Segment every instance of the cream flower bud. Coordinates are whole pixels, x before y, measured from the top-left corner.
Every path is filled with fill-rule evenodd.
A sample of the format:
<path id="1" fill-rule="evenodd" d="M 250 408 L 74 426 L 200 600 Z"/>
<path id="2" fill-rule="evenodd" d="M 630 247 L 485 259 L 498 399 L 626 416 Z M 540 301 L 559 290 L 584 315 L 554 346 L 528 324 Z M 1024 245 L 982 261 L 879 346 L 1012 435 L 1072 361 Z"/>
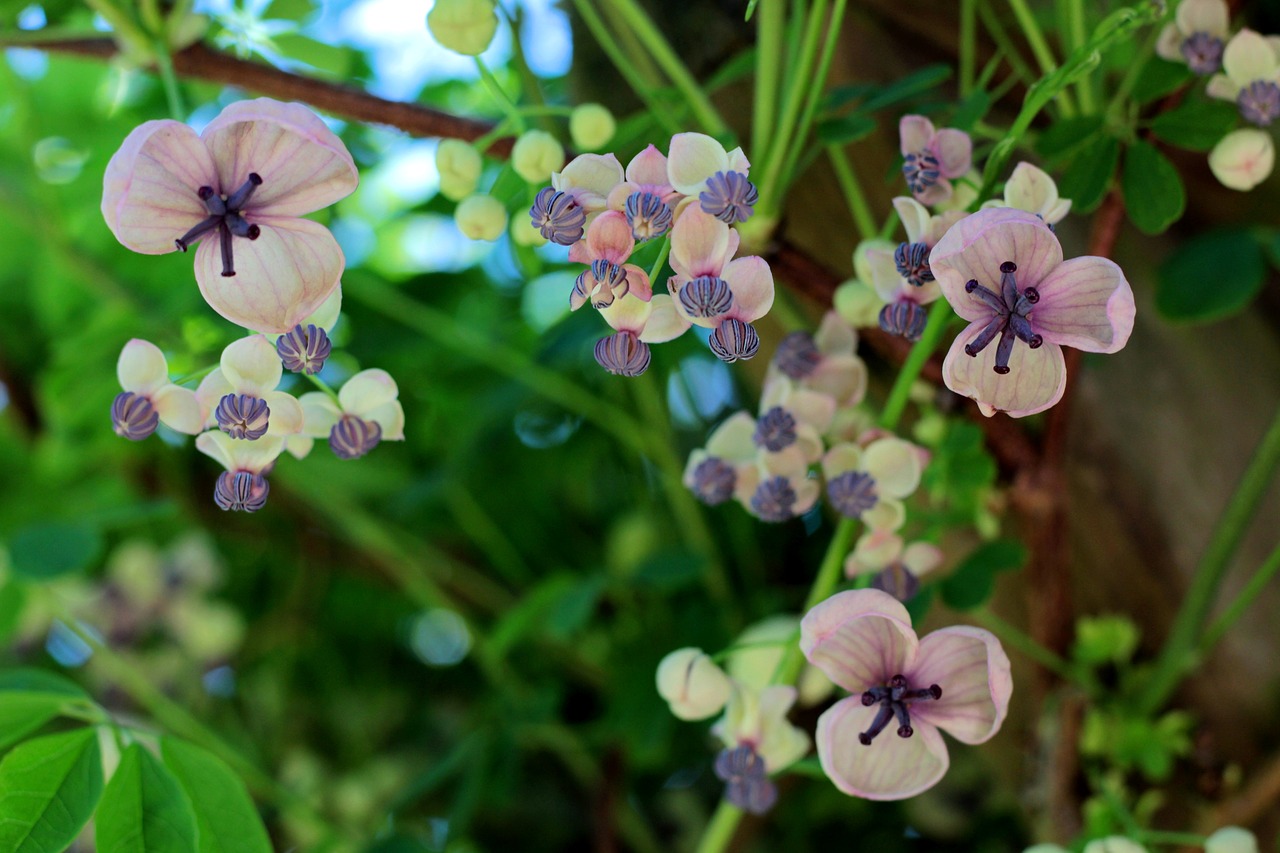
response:
<path id="1" fill-rule="evenodd" d="M 538 247 L 546 244 L 548 240 L 542 236 L 538 228 L 534 227 L 528 216 L 516 216 L 511 219 L 509 230 L 511 238 L 517 245 L 529 247 Z"/>
<path id="2" fill-rule="evenodd" d="M 1242 828 L 1233 826 L 1219 829 L 1212 834 L 1206 839 L 1204 849 L 1206 853 L 1258 853 L 1259 849 L 1256 838 L 1251 832 Z"/>
<path id="3" fill-rule="evenodd" d="M 524 132 L 516 141 L 512 149 L 511 164 L 516 173 L 529 183 L 538 185 L 548 183 L 552 173 L 560 170 L 564 163 L 565 155 L 563 147 L 552 135 L 544 131 L 535 129 Z"/>
<path id="4" fill-rule="evenodd" d="M 462 200 L 455 211 L 455 222 L 464 235 L 473 240 L 495 241 L 501 236 L 507 225 L 507 212 L 504 206 L 495 198 L 486 194 L 474 194 Z"/>
<path id="5" fill-rule="evenodd" d="M 457 139 L 442 139 L 436 149 L 436 164 L 440 178 L 440 192 L 448 199 L 455 202 L 460 201 L 475 192 L 482 169 L 482 156 L 472 145 Z"/>
<path id="6" fill-rule="evenodd" d="M 493 0 L 436 0 L 426 19 L 427 26 L 435 40 L 445 47 L 460 54 L 476 56 L 484 52 L 488 47 L 496 31 L 498 20 Z"/>
<path id="7" fill-rule="evenodd" d="M 833 298 L 834 308 L 841 318 L 851 326 L 857 328 L 877 327 L 879 314 L 885 303 L 872 285 L 861 280 L 855 279 L 844 282 L 836 291 Z"/>
<path id="8" fill-rule="evenodd" d="M 669 703 L 673 715 L 684 720 L 701 720 L 717 714 L 726 704 L 729 698 L 731 687 L 729 679 L 710 657 L 697 648 L 687 647 L 669 653 L 661 662 L 656 673 L 657 692 Z"/>
<path id="9" fill-rule="evenodd" d="M 589 151 L 599 150 L 609 143 L 616 131 L 616 124 L 613 114 L 603 105 L 595 103 L 587 103 L 576 107 L 570 115 L 569 126 L 572 141 L 576 148 Z"/>
<path id="10" fill-rule="evenodd" d="M 1209 156 L 1209 165 L 1214 175 L 1226 187 L 1241 191 L 1249 191 L 1265 180 L 1271 173 L 1274 165 L 1275 151 L 1273 140 L 1267 132 L 1252 128 L 1243 128 L 1228 134 L 1214 147 Z"/>

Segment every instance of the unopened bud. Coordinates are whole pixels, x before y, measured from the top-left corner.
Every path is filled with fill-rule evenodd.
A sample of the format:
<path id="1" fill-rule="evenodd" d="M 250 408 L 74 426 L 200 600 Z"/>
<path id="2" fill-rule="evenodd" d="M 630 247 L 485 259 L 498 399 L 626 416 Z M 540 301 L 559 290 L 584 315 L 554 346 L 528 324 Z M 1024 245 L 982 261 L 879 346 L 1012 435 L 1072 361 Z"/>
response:
<path id="1" fill-rule="evenodd" d="M 511 219 L 509 230 L 512 240 L 518 245 L 528 247 L 538 247 L 546 244 L 548 240 L 543 237 L 539 229 L 533 226 L 528 216 L 516 216 Z"/>
<path id="2" fill-rule="evenodd" d="M 730 681 L 723 671 L 701 649 L 686 647 L 669 653 L 659 665 L 656 676 L 657 691 L 669 704 L 673 715 L 684 720 L 699 720 L 708 718 L 720 712 L 728 701 L 731 689 Z"/>
<path id="3" fill-rule="evenodd" d="M 511 164 L 518 175 L 531 184 L 544 184 L 549 182 L 552 173 L 560 170 L 564 165 L 565 154 L 562 145 L 551 135 L 543 130 L 528 130 L 517 139 L 512 149 Z"/>
<path id="4" fill-rule="evenodd" d="M 437 147 L 436 154 L 436 164 L 440 179 L 440 193 L 453 202 L 460 201 L 475 192 L 482 169 L 482 156 L 472 145 L 457 139 L 442 139 Z"/>
<path id="5" fill-rule="evenodd" d="M 569 126 L 571 138 L 575 147 L 587 151 L 595 151 L 601 149 L 610 142 L 616 132 L 616 123 L 613 115 L 605 106 L 595 103 L 588 103 L 576 107 L 570 115 Z"/>
<path id="6" fill-rule="evenodd" d="M 1258 853 L 1259 849 L 1256 838 L 1252 833 L 1245 829 L 1238 827 L 1232 826 L 1222 828 L 1216 831 L 1206 839 L 1204 847 L 1205 853 Z"/>
<path id="7" fill-rule="evenodd" d="M 854 328 L 865 328 L 878 326 L 880 311 L 885 304 L 871 285 L 857 279 L 844 282 L 835 292 L 833 299 L 834 308 L 841 318 Z"/>
<path id="8" fill-rule="evenodd" d="M 1245 128 L 1228 133 L 1209 153 L 1209 165 L 1214 175 L 1226 187 L 1241 191 L 1251 190 L 1266 179 L 1271 173 L 1274 166 L 1275 154 L 1274 144 L 1268 132 L 1252 128 Z"/>
<path id="9" fill-rule="evenodd" d="M 455 222 L 464 235 L 473 240 L 495 241 L 501 236 L 507 225 L 507 212 L 503 205 L 495 198 L 486 194 L 474 194 L 462 200 L 455 211 Z"/>
<path id="10" fill-rule="evenodd" d="M 461 54 L 475 56 L 484 52 L 492 40 L 498 24 L 498 17 L 492 0 L 437 0 L 426 18 L 428 28 L 433 36 L 442 46 Z"/>

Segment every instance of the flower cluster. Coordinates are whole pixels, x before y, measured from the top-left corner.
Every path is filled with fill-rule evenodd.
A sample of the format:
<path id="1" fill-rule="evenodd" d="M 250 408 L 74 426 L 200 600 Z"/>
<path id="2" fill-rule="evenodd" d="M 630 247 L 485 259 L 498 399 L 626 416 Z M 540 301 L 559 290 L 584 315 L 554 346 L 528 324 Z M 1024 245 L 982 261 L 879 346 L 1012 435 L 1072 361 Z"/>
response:
<path id="1" fill-rule="evenodd" d="M 343 253 L 326 227 L 299 217 L 332 204 L 354 191 L 358 179 L 354 163 L 342 142 L 306 107 L 261 98 L 229 105 L 200 135 L 177 121 L 149 121 L 133 131 L 109 163 L 104 180 L 103 215 L 115 236 L 127 247 L 146 254 L 186 251 L 196 243 L 195 276 L 204 299 L 222 316 L 255 333 L 231 343 L 195 391 L 171 381 L 166 357 L 156 345 L 136 338 L 125 345 L 116 368 L 123 391 L 113 401 L 111 416 L 115 433 L 136 442 L 150 436 L 161 423 L 178 432 L 196 436 L 196 447 L 225 466 L 214 488 L 215 502 L 224 510 L 256 511 L 264 506 L 270 487 L 265 477 L 286 448 L 300 459 L 310 450 L 312 437 L 326 437 L 339 458 L 357 458 L 381 441 L 403 438 L 403 415 L 394 381 L 383 371 L 365 371 L 351 378 L 338 394 L 314 393 L 298 399 L 281 388 L 285 370 L 317 379 L 333 349 L 329 334 L 340 312 Z"/>

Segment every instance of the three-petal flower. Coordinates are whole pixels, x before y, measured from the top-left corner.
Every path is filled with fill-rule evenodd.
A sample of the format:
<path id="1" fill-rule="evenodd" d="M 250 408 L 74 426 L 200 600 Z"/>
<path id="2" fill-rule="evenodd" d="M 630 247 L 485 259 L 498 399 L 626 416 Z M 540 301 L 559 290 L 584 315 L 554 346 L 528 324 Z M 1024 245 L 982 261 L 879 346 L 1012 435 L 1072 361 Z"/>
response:
<path id="1" fill-rule="evenodd" d="M 160 421 L 177 431 L 192 435 L 201 431 L 203 420 L 200 405 L 194 392 L 171 382 L 165 357 L 158 347 L 146 340 L 132 339 L 123 348 L 117 363 L 117 375 L 123 391 L 116 397 L 112 407 L 113 430 L 119 435 L 136 441 L 151 435 Z"/>

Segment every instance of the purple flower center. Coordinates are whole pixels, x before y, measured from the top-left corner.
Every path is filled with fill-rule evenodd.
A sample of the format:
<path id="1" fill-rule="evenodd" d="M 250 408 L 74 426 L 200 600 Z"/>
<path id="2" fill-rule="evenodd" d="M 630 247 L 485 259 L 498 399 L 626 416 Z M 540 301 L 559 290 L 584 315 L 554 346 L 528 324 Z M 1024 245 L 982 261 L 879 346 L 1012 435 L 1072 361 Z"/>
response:
<path id="1" fill-rule="evenodd" d="M 751 508 L 758 517 L 767 522 L 783 522 L 794 516 L 793 508 L 798 498 L 787 477 L 777 476 L 760 483 L 750 500 Z"/>
<path id="2" fill-rule="evenodd" d="M 158 413 L 149 398 L 127 391 L 119 394 L 113 402 L 111 410 L 113 429 L 118 436 L 134 441 L 140 441 L 151 435 L 157 428 L 159 421 Z"/>
<path id="3" fill-rule="evenodd" d="M 942 689 L 935 683 L 923 689 L 912 689 L 906 678 L 901 674 L 895 674 L 886 686 L 873 687 L 862 693 L 860 702 L 867 707 L 879 704 L 879 710 L 868 730 L 859 734 L 859 742 L 867 746 L 886 728 L 892 719 L 898 722 L 897 734 L 903 738 L 911 737 L 915 731 L 910 724 L 909 707 L 916 702 L 933 701 L 942 697 Z"/>
<path id="4" fill-rule="evenodd" d="M 736 472 L 732 465 L 717 457 L 709 457 L 701 462 L 694 470 L 692 477 L 692 492 L 705 504 L 713 506 L 723 503 L 732 496 L 736 485 Z"/>
<path id="5" fill-rule="evenodd" d="M 967 281 L 965 291 L 971 294 L 994 312 L 987 324 L 964 348 L 965 354 L 974 357 L 991 343 L 999 333 L 994 372 L 1002 375 L 1010 373 L 1009 361 L 1016 340 L 1021 340 L 1032 349 L 1041 347 L 1043 338 L 1034 332 L 1028 316 L 1041 296 L 1033 286 L 1018 292 L 1015 273 L 1018 267 L 1011 260 L 1000 264 L 1001 279 L 999 295 L 974 280 Z"/>
<path id="6" fill-rule="evenodd" d="M 753 438 L 756 445 L 772 452 L 778 452 L 795 443 L 797 439 L 797 423 L 793 415 L 781 406 L 773 406 L 762 415 L 758 422 Z"/>
<path id="7" fill-rule="evenodd" d="M 909 188 L 913 194 L 920 194 L 937 183 L 940 176 L 939 162 L 935 156 L 926 150 L 906 155 L 902 169 L 903 174 Z"/>
<path id="8" fill-rule="evenodd" d="M 625 215 L 635 241 L 645 241 L 663 234 L 672 226 L 673 216 L 671 208 L 658 196 L 652 193 L 638 191 L 630 194 L 625 201 Z"/>
<path id="9" fill-rule="evenodd" d="M 705 189 L 698 197 L 703 211 L 730 225 L 749 219 L 758 200 L 758 191 L 754 184 L 744 174 L 734 171 L 719 171 L 708 178 Z"/>
<path id="10" fill-rule="evenodd" d="M 328 441 L 331 449 L 340 459 L 348 460 L 358 458 L 370 452 L 380 441 L 382 434 L 382 428 L 378 423 L 364 420 L 354 415 L 344 414 L 338 422 L 331 429 Z"/>
<path id="11" fill-rule="evenodd" d="M 583 300 L 590 299 L 594 308 L 600 309 L 609 307 L 615 299 L 626 295 L 629 291 L 629 284 L 626 271 L 622 266 L 603 259 L 591 261 L 589 268 L 581 273 L 575 280 L 571 304 L 575 304 L 575 298 Z"/>
<path id="12" fill-rule="evenodd" d="M 594 351 L 595 360 L 606 370 L 612 374 L 631 377 L 637 376 L 645 372 L 651 362 L 651 349 L 647 344 L 639 340 L 638 336 L 629 331 L 621 331 L 597 341 Z"/>
<path id="13" fill-rule="evenodd" d="M 530 211 L 532 225 L 539 230 L 543 238 L 560 245 L 572 245 L 583 237 L 586 219 L 586 213 L 573 197 L 567 193 L 556 190 L 552 187 L 544 187 L 537 195 Z"/>
<path id="14" fill-rule="evenodd" d="M 215 411 L 215 418 L 220 429 L 234 439 L 255 440 L 266 434 L 269 424 L 270 410 L 265 400 L 255 396 L 238 394 L 228 394 L 222 397 Z"/>
<path id="15" fill-rule="evenodd" d="M 252 171 L 243 185 L 229 196 L 221 195 L 210 186 L 200 186 L 196 193 L 204 203 L 210 215 L 175 241 L 176 247 L 185 253 L 194 241 L 216 229 L 218 233 L 223 267 L 222 276 L 230 277 L 235 275 L 232 241 L 233 236 L 256 240 L 260 235 L 259 225 L 247 223 L 243 215 L 245 206 L 255 190 L 264 181 L 258 173 Z"/>
<path id="16" fill-rule="evenodd" d="M 292 372 L 313 375 L 321 371 L 332 350 L 332 344 L 324 329 L 313 324 L 308 324 L 305 328 L 300 323 L 289 332 L 277 338 L 276 348 L 284 368 Z"/>
<path id="17" fill-rule="evenodd" d="M 789 334 L 779 345 L 774 356 L 774 362 L 782 373 L 792 379 L 799 380 L 811 375 L 821 361 L 822 356 L 813 337 L 808 332 L 798 331 Z"/>
<path id="18" fill-rule="evenodd" d="M 714 766 L 715 774 L 726 783 L 725 798 L 734 805 L 753 814 L 764 814 L 775 804 L 778 794 L 776 786 L 768 777 L 765 763 L 750 744 L 743 744 L 736 747 L 723 749 L 717 756 Z"/>
<path id="19" fill-rule="evenodd" d="M 755 355 L 760 345 L 758 333 L 750 324 L 737 319 L 731 318 L 720 323 L 712 333 L 708 342 L 713 353 L 724 362 L 732 363 L 738 360 L 747 360 Z"/>
<path id="20" fill-rule="evenodd" d="M 924 307 L 908 299 L 903 299 L 884 306 L 879 313 L 879 324 L 881 329 L 887 333 L 900 336 L 911 342 L 918 341 L 923 332 L 927 318 L 927 312 Z"/>
<path id="21" fill-rule="evenodd" d="M 934 276 L 929 265 L 928 258 L 930 247 L 924 242 L 909 243 L 904 241 L 896 248 L 894 257 L 898 273 L 910 284 L 919 287 L 934 280 Z"/>
<path id="22" fill-rule="evenodd" d="M 225 511 L 235 511 L 256 512 L 264 506 L 269 492 L 269 483 L 262 475 L 243 470 L 232 472 L 224 472 L 219 476 L 215 486 L 214 498 L 217 505 Z"/>
<path id="23" fill-rule="evenodd" d="M 1260 127 L 1267 127 L 1280 116 L 1280 85 L 1273 81 L 1257 80 L 1242 89 L 1237 97 L 1237 104 L 1241 114 L 1248 122 Z"/>
<path id="24" fill-rule="evenodd" d="M 832 479 L 828 484 L 828 495 L 833 506 L 844 516 L 850 518 L 859 518 L 877 504 L 879 499 L 875 479 L 865 472 L 859 471 L 848 471 Z"/>
<path id="25" fill-rule="evenodd" d="M 681 286 L 677 297 L 690 316 L 698 318 L 713 318 L 721 316 L 733 308 L 733 294 L 727 281 L 715 276 L 700 276 Z"/>
<path id="26" fill-rule="evenodd" d="M 1191 71 L 1198 75 L 1209 75 L 1215 73 L 1221 69 L 1224 46 L 1222 39 L 1200 30 L 1187 37 L 1181 45 L 1181 52 Z"/>
<path id="27" fill-rule="evenodd" d="M 900 561 L 895 561 L 873 577 L 870 586 L 887 593 L 903 602 L 907 602 L 915 596 L 919 589 L 920 583 L 918 578 Z"/>

